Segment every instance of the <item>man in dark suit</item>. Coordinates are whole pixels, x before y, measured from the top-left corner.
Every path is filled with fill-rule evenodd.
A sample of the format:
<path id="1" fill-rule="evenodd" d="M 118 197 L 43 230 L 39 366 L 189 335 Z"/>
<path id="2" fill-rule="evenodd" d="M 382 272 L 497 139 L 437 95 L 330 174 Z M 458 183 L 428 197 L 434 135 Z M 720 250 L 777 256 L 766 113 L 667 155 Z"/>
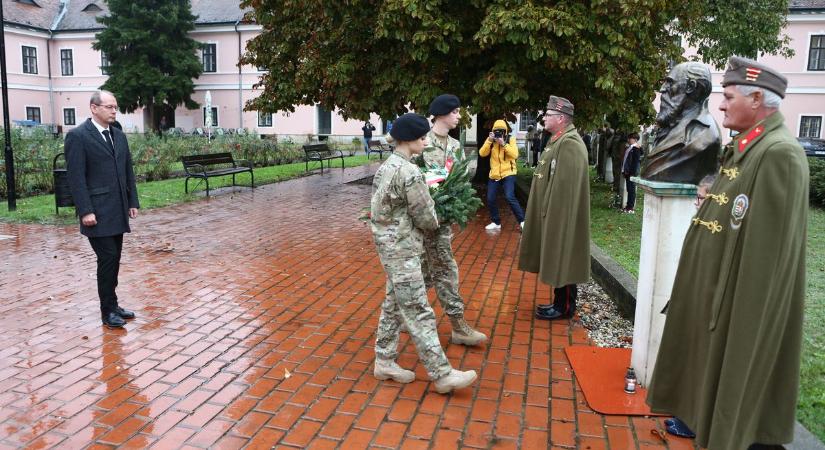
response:
<path id="1" fill-rule="evenodd" d="M 80 219 L 80 232 L 87 237 L 97 257 L 97 283 L 103 324 L 109 327 L 123 327 L 126 319 L 133 319 L 136 314 L 119 306 L 116 292 L 124 232 L 130 232 L 129 219 L 137 217 L 139 205 L 131 157 L 126 137 L 123 132 L 113 126 L 117 111 L 117 101 L 112 93 L 105 91 L 98 91 L 93 94 L 90 100 L 91 118 L 66 134 L 65 145 L 68 178 L 77 213 Z"/>

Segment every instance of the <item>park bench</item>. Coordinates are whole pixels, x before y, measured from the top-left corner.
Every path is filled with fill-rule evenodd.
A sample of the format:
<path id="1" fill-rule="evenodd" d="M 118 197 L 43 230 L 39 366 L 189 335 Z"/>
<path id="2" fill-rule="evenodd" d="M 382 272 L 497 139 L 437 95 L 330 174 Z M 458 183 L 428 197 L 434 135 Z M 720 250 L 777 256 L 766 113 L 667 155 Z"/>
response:
<path id="1" fill-rule="evenodd" d="M 206 185 L 206 193 L 209 197 L 209 184 L 208 179 L 212 177 L 232 175 L 232 185 L 235 186 L 236 182 L 235 178 L 236 174 L 247 172 L 251 174 L 251 187 L 254 188 L 254 175 L 251 161 L 243 160 L 235 161 L 231 153 L 217 153 L 186 156 L 180 157 L 185 171 L 185 192 L 188 193 L 188 182 L 190 178 L 197 178 L 205 181 Z"/>
<path id="2" fill-rule="evenodd" d="M 392 153 L 392 147 L 388 144 L 385 143 L 380 140 L 368 140 L 368 151 L 367 155 L 369 159 L 370 154 L 375 153 L 375 152 L 379 153 L 379 158 L 383 160 L 383 152 Z"/>
<path id="3" fill-rule="evenodd" d="M 342 170 L 344 167 L 344 158 L 343 153 L 339 150 L 330 149 L 327 143 L 320 143 L 316 144 L 306 144 L 302 146 L 305 153 L 305 170 L 308 171 L 308 163 L 311 161 L 319 161 L 321 165 L 321 172 L 323 172 L 324 165 L 324 161 L 329 161 L 340 157 L 342 164 Z M 327 163 L 327 168 L 331 167 L 331 163 Z"/>

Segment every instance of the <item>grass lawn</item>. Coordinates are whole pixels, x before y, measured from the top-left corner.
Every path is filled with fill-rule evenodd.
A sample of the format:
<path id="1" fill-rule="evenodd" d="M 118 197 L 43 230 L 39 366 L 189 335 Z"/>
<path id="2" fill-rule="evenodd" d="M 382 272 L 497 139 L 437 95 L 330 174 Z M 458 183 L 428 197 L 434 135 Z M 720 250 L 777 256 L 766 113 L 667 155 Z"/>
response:
<path id="1" fill-rule="evenodd" d="M 825 210 L 813 207 L 809 211 L 808 232 L 806 309 L 798 410 L 797 419 L 821 440 L 825 441 L 825 329 L 822 325 L 825 321 Z M 622 214 L 608 207 L 613 197 L 609 185 L 602 183 L 591 183 L 591 238 L 600 248 L 612 257 L 623 267 L 637 277 L 639 260 L 643 202 L 643 193 L 639 188 L 635 215 Z"/>
<path id="2" fill-rule="evenodd" d="M 55 215 L 54 196 L 50 194 L 17 199 L 17 211 L 9 212 L 7 201 L 3 201 L 0 207 L 0 221 L 7 222 L 53 224 L 67 225 L 76 223 L 73 208 L 61 208 L 60 215 Z M 176 178 L 159 181 L 138 183 L 139 198 L 142 209 L 157 208 L 200 199 L 201 195 L 184 194 L 184 178 Z M 257 168 L 254 169 L 256 186 L 277 182 L 306 175 L 305 164 L 301 162 L 290 164 Z M 376 157 L 369 161 L 366 155 L 344 157 L 346 167 L 360 166 L 372 161 L 379 161 Z M 210 189 L 231 185 L 231 176 L 215 177 L 210 179 Z M 198 194 L 205 189 L 205 185 L 194 179 L 189 181 L 190 193 L 194 187 Z M 236 175 L 236 184 L 248 186 L 250 178 L 248 174 Z M 309 168 L 318 167 L 318 163 L 311 163 Z"/>

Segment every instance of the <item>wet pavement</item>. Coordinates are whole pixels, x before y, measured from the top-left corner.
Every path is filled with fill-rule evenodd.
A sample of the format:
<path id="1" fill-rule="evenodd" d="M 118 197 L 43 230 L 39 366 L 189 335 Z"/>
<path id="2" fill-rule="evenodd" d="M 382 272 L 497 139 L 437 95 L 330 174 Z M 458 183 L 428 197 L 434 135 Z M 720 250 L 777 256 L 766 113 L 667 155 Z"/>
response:
<path id="1" fill-rule="evenodd" d="M 650 431 L 663 428 L 660 420 L 596 415 L 587 406 L 562 349 L 567 345 L 588 343 L 582 326 L 533 319 L 534 304 L 549 302 L 550 291 L 532 275 L 517 270 L 519 231 L 504 205 L 502 232 L 486 233 L 487 210 L 456 236 L 453 245 L 462 278 L 461 291 L 467 303 L 466 320 L 492 337 L 488 344 L 477 348 L 448 344 L 450 324 L 437 305 L 440 337 L 454 366 L 479 371 L 479 381 L 472 387 L 446 396 L 435 393 L 407 335 L 402 333 L 400 365 L 415 370 L 418 379 L 406 386 L 372 377 L 373 345 L 385 280 L 367 226 L 357 219 L 368 202 L 370 186 L 348 182 L 371 175 L 375 166 L 341 170 L 256 188 L 213 192 L 211 198 L 157 210 L 143 211 L 126 237 L 118 291 L 121 305 L 138 313 L 121 331 L 101 327 L 94 275 L 96 261 L 87 240 L 73 227 L 1 224 L 0 252 L 0 448 L 362 448 L 486 448 L 691 449 L 690 441 L 674 438 L 663 444 Z"/>

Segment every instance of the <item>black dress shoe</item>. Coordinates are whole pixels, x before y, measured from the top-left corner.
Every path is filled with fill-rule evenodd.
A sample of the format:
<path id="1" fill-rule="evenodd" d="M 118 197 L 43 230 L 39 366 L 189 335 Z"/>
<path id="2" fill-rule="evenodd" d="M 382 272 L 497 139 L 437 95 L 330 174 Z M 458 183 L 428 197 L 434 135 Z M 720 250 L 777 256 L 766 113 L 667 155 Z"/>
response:
<path id="1" fill-rule="evenodd" d="M 538 310 L 539 309 L 542 309 L 547 310 L 553 308 L 554 305 L 552 304 L 540 304 L 536 306 Z"/>
<path id="2" fill-rule="evenodd" d="M 134 312 L 129 310 L 124 309 L 120 307 L 117 307 L 114 312 L 123 319 L 133 319 L 136 317 Z"/>
<path id="3" fill-rule="evenodd" d="M 115 312 L 111 312 L 103 315 L 102 321 L 104 325 L 110 328 L 122 328 L 126 323 L 122 317 Z"/>
<path id="4" fill-rule="evenodd" d="M 536 309 L 535 316 L 540 319 L 547 320 L 554 320 L 558 319 L 569 318 L 569 316 L 564 314 L 559 311 L 553 308 L 548 309 Z"/>

